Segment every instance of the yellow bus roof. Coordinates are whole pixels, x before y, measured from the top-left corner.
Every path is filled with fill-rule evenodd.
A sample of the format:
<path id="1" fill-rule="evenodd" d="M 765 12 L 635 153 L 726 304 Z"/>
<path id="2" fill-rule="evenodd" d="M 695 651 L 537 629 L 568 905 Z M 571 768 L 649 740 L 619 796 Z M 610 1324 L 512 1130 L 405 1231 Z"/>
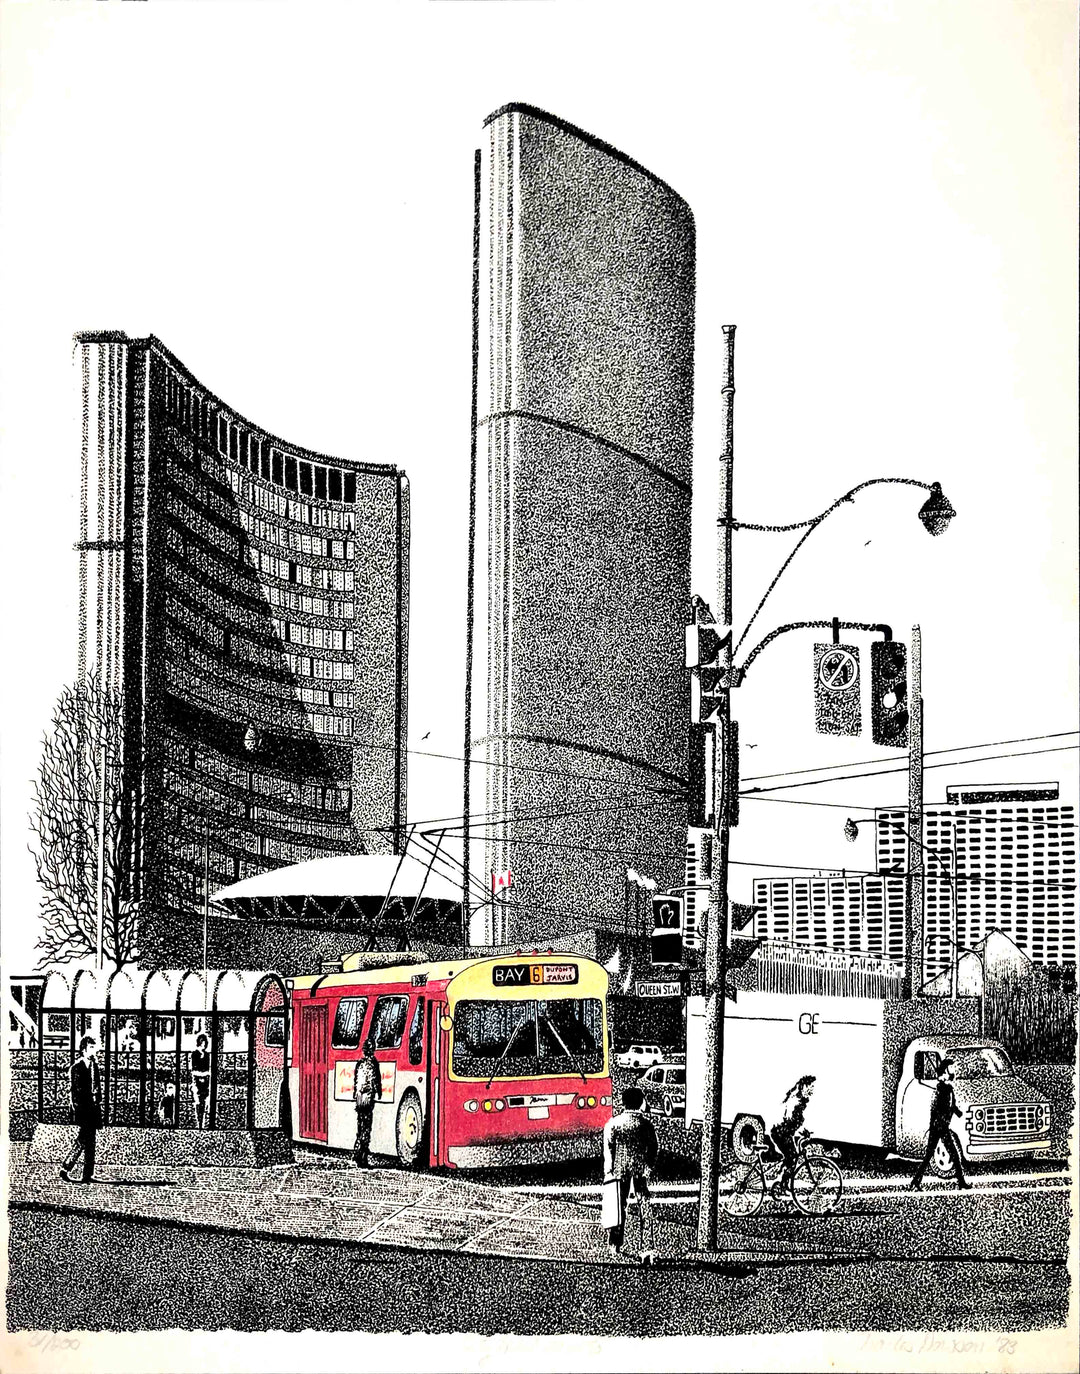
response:
<path id="1" fill-rule="evenodd" d="M 587 956 L 556 951 L 528 951 L 488 956 L 370 967 L 365 968 L 362 963 L 363 954 L 345 955 L 342 971 L 296 977 L 288 981 L 296 989 L 329 988 L 352 986 L 359 982 L 374 984 L 395 983 L 409 983 L 415 975 L 425 976 L 428 983 L 448 980 L 466 971 L 490 965 L 512 963 L 528 964 L 538 962 L 571 962 L 605 972 L 600 964 Z"/>

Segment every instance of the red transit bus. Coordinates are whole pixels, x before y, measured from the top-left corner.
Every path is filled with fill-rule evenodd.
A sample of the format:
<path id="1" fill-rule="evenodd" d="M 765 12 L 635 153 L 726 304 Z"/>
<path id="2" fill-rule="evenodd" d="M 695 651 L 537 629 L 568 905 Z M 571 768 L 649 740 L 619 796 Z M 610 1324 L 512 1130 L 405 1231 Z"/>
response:
<path id="1" fill-rule="evenodd" d="M 292 1032 L 288 1070 L 292 1136 L 297 1141 L 351 1151 L 355 1136 L 353 1073 L 366 1038 L 373 1038 L 383 1094 L 375 1106 L 370 1149 L 375 1155 L 396 1155 L 403 1165 L 472 1168 L 544 1162 L 599 1155 L 602 1130 L 612 1111 L 606 1003 L 608 975 L 596 961 L 574 955 L 537 952 L 371 968 L 362 954 L 345 957 L 341 971 L 292 980 Z"/>

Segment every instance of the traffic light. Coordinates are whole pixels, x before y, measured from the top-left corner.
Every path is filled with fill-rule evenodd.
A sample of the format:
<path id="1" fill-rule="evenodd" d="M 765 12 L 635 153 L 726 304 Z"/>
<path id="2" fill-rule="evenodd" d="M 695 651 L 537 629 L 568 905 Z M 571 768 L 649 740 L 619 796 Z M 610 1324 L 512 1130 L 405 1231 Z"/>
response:
<path id="1" fill-rule="evenodd" d="M 875 744 L 891 747 L 906 747 L 908 743 L 908 722 L 909 718 L 906 667 L 906 644 L 892 640 L 874 640 L 871 645 L 871 715 L 872 737 Z"/>
<path id="2" fill-rule="evenodd" d="M 656 964 L 681 964 L 683 957 L 683 899 L 677 896 L 659 895 L 652 899 L 653 928 L 651 938 L 651 963 Z"/>
<path id="3" fill-rule="evenodd" d="M 818 733 L 846 736 L 858 736 L 861 729 L 859 649 L 855 646 L 836 643 L 820 644 L 814 645 L 815 696 L 815 726 Z"/>
<path id="4" fill-rule="evenodd" d="M 731 629 L 725 633 L 715 624 L 696 624 L 686 625 L 686 667 L 694 670 L 691 677 L 691 719 L 694 724 L 707 724 L 719 718 L 725 689 L 732 685 L 730 670 L 720 666 L 721 651 L 731 646 Z"/>

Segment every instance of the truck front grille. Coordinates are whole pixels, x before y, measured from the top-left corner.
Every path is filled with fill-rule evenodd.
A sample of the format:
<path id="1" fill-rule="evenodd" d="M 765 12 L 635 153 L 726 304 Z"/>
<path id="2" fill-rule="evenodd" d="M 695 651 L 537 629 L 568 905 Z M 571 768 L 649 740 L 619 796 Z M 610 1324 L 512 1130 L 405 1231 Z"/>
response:
<path id="1" fill-rule="evenodd" d="M 1037 1104 L 994 1104 L 982 1108 L 983 1119 L 980 1123 L 979 1135 L 989 1137 L 1003 1137 L 1030 1136 L 1040 1134 L 1040 1112 Z"/>

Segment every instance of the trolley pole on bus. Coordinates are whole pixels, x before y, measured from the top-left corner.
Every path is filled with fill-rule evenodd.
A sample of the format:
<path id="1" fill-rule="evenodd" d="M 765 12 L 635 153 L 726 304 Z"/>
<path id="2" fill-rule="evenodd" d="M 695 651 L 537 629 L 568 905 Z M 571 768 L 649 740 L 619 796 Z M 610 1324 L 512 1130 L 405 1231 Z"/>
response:
<path id="1" fill-rule="evenodd" d="M 734 325 L 725 325 L 722 397 L 722 448 L 719 460 L 718 545 L 716 628 L 720 643 L 716 692 L 720 703 L 714 730 L 713 766 L 714 846 L 705 955 L 705 1071 L 698 1224 L 698 1250 L 712 1253 L 717 1247 L 718 1195 L 722 1140 L 721 1127 L 725 990 L 728 934 L 728 868 L 731 815 L 737 783 L 732 766 L 731 671 L 733 663 L 732 556 L 734 368 Z"/>

